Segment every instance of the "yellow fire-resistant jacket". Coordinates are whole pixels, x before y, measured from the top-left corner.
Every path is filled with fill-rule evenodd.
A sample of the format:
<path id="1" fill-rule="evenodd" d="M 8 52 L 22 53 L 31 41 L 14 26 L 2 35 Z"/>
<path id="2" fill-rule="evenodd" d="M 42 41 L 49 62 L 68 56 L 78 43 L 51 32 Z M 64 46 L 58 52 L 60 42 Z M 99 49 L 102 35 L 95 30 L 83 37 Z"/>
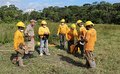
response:
<path id="1" fill-rule="evenodd" d="M 80 41 L 81 38 L 84 39 L 87 31 L 85 27 L 83 25 L 81 28 L 80 26 L 78 38 Z"/>
<path id="2" fill-rule="evenodd" d="M 75 36 L 77 39 L 78 34 L 76 29 L 73 30 L 69 29 L 67 35 L 66 33 L 66 38 L 69 42 L 69 40 L 74 40 Z"/>
<path id="3" fill-rule="evenodd" d="M 85 50 L 93 51 L 94 49 L 95 43 L 97 39 L 97 34 L 95 29 L 91 29 L 87 31 L 85 38 L 87 42 L 85 45 Z"/>
<path id="4" fill-rule="evenodd" d="M 64 25 L 59 25 L 57 35 L 62 34 L 66 34 L 67 33 L 69 28 L 68 27 L 65 23 Z"/>
<path id="5" fill-rule="evenodd" d="M 38 33 L 42 39 L 44 35 L 46 33 L 50 34 L 50 31 L 48 27 L 47 26 L 45 27 L 41 27 L 43 26 L 39 27 Z"/>
<path id="6" fill-rule="evenodd" d="M 18 30 L 17 30 L 14 35 L 14 49 L 17 50 L 18 50 L 19 46 L 20 43 L 24 44 L 24 37 L 23 33 Z"/>

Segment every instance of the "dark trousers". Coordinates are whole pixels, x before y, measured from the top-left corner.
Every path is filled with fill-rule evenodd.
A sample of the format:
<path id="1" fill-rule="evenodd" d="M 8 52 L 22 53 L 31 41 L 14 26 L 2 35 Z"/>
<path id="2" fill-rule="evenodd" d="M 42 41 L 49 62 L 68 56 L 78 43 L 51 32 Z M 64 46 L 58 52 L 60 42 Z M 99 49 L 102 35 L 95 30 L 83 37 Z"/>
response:
<path id="1" fill-rule="evenodd" d="M 65 47 L 65 41 L 66 43 L 65 35 L 63 34 L 59 34 L 60 42 L 60 49 L 64 49 Z"/>
<path id="2" fill-rule="evenodd" d="M 77 46 L 78 47 L 79 47 L 81 52 L 81 56 L 83 56 L 84 53 L 84 44 L 83 45 L 80 43 L 84 43 L 85 42 L 82 40 L 80 40 Z"/>
<path id="3" fill-rule="evenodd" d="M 79 47 L 81 52 L 82 57 L 84 53 L 84 45 L 80 45 Z"/>
<path id="4" fill-rule="evenodd" d="M 68 43 L 68 47 L 67 52 L 70 53 L 70 46 L 74 44 L 74 40 L 69 40 Z"/>

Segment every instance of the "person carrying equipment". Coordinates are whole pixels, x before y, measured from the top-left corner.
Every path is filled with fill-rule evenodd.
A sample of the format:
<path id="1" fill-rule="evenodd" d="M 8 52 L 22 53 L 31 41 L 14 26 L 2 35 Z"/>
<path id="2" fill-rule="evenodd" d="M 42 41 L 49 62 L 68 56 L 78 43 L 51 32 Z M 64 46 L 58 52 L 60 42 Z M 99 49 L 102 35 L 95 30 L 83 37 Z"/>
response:
<path id="1" fill-rule="evenodd" d="M 43 56 L 43 51 L 46 55 L 50 55 L 48 47 L 48 40 L 50 33 L 49 28 L 45 25 L 47 25 L 47 22 L 44 20 L 42 20 L 41 25 L 39 28 L 38 32 L 40 39 L 40 50 L 39 48 L 40 52 L 40 56 Z"/>
<path id="2" fill-rule="evenodd" d="M 24 40 L 24 36 L 23 32 L 25 27 L 25 24 L 22 22 L 18 22 L 16 26 L 18 27 L 18 30 L 15 32 L 14 37 L 14 48 L 17 54 L 17 57 L 13 58 L 12 62 L 15 63 L 19 62 L 18 63 L 18 65 L 22 67 L 26 67 L 25 66 L 23 63 L 23 59 L 21 58 L 25 55 L 23 54 L 28 54 L 27 46 L 25 44 Z"/>
<path id="3" fill-rule="evenodd" d="M 87 21 L 85 24 L 86 29 L 88 30 L 85 37 L 85 54 L 86 60 L 86 64 L 88 67 L 95 68 L 96 67 L 95 58 L 93 54 L 95 43 L 97 39 L 97 37 L 96 30 L 92 27 L 94 27 L 94 25 L 91 21 Z"/>
<path id="4" fill-rule="evenodd" d="M 30 23 L 27 27 L 25 31 L 25 35 L 26 43 L 29 49 L 28 48 L 29 54 L 28 56 L 31 57 L 29 58 L 34 57 L 33 54 L 35 46 L 34 35 L 35 35 L 34 32 L 34 28 L 36 21 L 34 20 L 30 20 Z"/>
<path id="5" fill-rule="evenodd" d="M 79 20 L 75 23 L 80 27 L 78 35 L 78 40 L 79 38 L 80 42 L 78 46 L 79 47 L 81 52 L 81 56 L 83 56 L 84 52 L 84 43 L 85 45 L 84 39 L 87 31 L 83 24 L 82 20 Z"/>
<path id="6" fill-rule="evenodd" d="M 68 31 L 67 35 L 66 33 L 66 38 L 68 42 L 68 48 L 67 52 L 70 53 L 74 52 L 73 51 L 73 49 L 71 49 L 71 45 L 74 45 L 75 38 L 77 38 L 78 34 L 76 29 L 76 25 L 74 24 L 73 23 Z"/>
<path id="7" fill-rule="evenodd" d="M 62 19 L 60 22 L 62 23 L 59 25 L 57 35 L 59 36 L 60 42 L 60 49 L 65 49 L 65 44 L 66 46 L 65 42 L 66 44 L 66 38 L 65 37 L 69 28 L 68 27 L 65 23 L 65 19 Z"/>

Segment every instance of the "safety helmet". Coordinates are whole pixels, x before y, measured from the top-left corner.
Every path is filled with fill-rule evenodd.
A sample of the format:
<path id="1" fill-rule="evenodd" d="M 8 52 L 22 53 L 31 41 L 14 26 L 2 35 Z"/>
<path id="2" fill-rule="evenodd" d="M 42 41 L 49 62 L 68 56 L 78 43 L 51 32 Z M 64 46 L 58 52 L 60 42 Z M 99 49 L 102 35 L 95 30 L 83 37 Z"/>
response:
<path id="1" fill-rule="evenodd" d="M 94 26 L 94 25 L 91 21 L 87 21 L 85 24 L 85 26 L 90 26 L 90 25 Z"/>
<path id="2" fill-rule="evenodd" d="M 74 24 L 72 24 L 71 27 L 72 29 L 76 29 L 76 25 Z"/>
<path id="3" fill-rule="evenodd" d="M 42 19 L 41 24 L 46 25 L 47 23 L 44 19 L 43 21 Z"/>
<path id="4" fill-rule="evenodd" d="M 20 21 L 21 22 L 19 22 L 15 25 L 18 27 L 25 27 L 25 24 L 24 23 Z"/>
<path id="5" fill-rule="evenodd" d="M 63 19 L 59 22 L 64 23 L 65 23 L 65 19 Z"/>
<path id="6" fill-rule="evenodd" d="M 40 46 L 40 42 L 37 42 L 37 45 Z"/>
<path id="7" fill-rule="evenodd" d="M 77 23 L 77 24 L 82 23 L 82 20 L 78 20 Z"/>

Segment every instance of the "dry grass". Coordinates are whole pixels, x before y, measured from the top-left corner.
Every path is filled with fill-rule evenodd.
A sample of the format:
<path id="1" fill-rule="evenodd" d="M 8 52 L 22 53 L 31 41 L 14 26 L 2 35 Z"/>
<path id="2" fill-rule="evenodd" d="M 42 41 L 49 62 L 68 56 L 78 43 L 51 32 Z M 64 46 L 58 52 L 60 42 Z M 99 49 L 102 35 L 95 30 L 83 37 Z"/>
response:
<path id="1" fill-rule="evenodd" d="M 34 54 L 38 57 L 27 60 L 24 60 L 25 64 L 27 64 L 27 67 L 23 68 L 21 68 L 17 66 L 13 65 L 9 59 L 11 55 L 12 52 L 13 54 L 13 51 L 0 51 L 0 74 L 119 74 L 120 72 L 120 61 L 119 56 L 120 56 L 119 52 L 120 46 L 120 37 L 119 39 L 120 33 L 120 29 L 119 31 L 120 26 L 116 25 L 112 25 L 102 24 L 104 25 L 97 24 L 95 27 L 97 31 L 97 42 L 96 44 L 94 54 L 95 52 L 97 59 L 96 57 L 97 68 L 93 69 L 88 69 L 84 66 L 85 62 L 85 60 L 81 58 L 76 57 L 70 54 L 67 54 L 66 51 L 62 50 L 58 50 L 58 48 L 56 47 L 49 47 L 51 54 L 51 56 L 47 56 L 39 57 L 36 51 Z M 2 32 L 2 34 L 0 35 L 0 39 L 1 43 L 2 41 L 6 44 L 0 44 L 0 50 L 13 50 L 13 43 L 12 38 L 13 33 L 16 29 L 14 26 L 14 22 L 13 25 L 11 23 L 11 27 L 7 27 L 8 24 L 7 24 L 3 26 L 3 24 L 0 24 L 0 28 L 1 28 L 0 32 Z M 56 38 L 52 39 L 52 35 L 55 34 L 56 34 L 56 28 L 58 24 L 59 23 L 52 23 L 50 22 L 48 26 L 49 26 L 50 29 L 52 34 L 49 40 L 50 40 L 51 43 L 55 43 L 54 42 L 58 44 L 58 39 Z M 37 33 L 37 30 L 39 25 L 38 24 L 35 28 L 35 32 Z M 6 41 L 5 43 L 3 39 L 6 36 Z M 38 40 L 37 37 L 36 35 L 36 40 Z M 6 43 L 7 42 L 9 43 Z"/>

